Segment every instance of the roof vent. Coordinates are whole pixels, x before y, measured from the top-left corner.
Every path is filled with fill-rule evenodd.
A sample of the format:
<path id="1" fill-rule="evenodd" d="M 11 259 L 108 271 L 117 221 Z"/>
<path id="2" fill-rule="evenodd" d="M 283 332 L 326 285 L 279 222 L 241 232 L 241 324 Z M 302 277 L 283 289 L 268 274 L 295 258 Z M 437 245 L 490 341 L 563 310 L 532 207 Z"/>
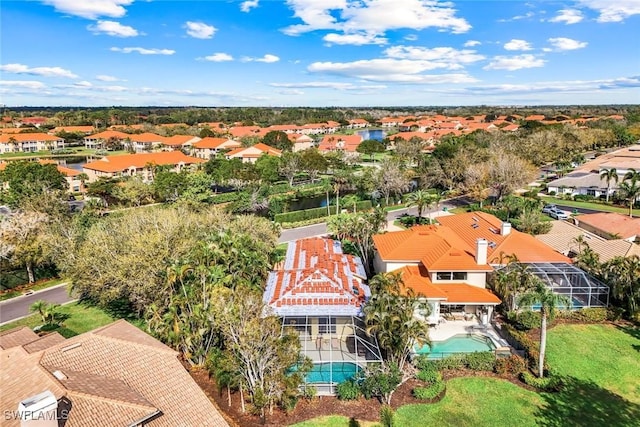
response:
<path id="1" fill-rule="evenodd" d="M 60 351 L 65 352 L 72 350 L 81 346 L 83 344 L 79 342 L 78 342 L 62 348 L 61 347 Z"/>
<path id="2" fill-rule="evenodd" d="M 57 370 L 52 373 L 54 377 L 55 377 L 59 380 L 66 380 L 67 378 L 67 377 L 62 371 L 58 370 Z"/>
<path id="3" fill-rule="evenodd" d="M 475 223 L 471 224 L 471 226 L 473 229 L 477 229 L 479 228 L 479 224 Z"/>

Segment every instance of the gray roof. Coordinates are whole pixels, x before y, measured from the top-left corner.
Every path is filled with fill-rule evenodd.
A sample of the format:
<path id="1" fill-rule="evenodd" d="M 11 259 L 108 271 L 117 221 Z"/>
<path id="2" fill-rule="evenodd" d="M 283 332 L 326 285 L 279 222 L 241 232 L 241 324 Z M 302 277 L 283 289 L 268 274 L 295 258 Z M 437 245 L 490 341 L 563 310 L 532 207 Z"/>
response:
<path id="1" fill-rule="evenodd" d="M 604 189 L 607 188 L 606 181 L 602 180 L 599 174 L 585 171 L 576 171 L 571 173 L 570 173 L 563 177 L 552 181 L 548 183 L 548 187 L 565 187 L 576 188 L 580 187 L 587 188 L 600 188 Z"/>

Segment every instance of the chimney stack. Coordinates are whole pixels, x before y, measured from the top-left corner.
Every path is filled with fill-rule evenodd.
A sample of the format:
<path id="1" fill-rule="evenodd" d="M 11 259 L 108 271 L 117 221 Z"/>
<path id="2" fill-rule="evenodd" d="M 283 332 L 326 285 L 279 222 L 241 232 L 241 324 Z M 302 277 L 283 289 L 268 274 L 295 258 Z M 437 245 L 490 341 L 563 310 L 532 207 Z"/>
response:
<path id="1" fill-rule="evenodd" d="M 501 235 L 506 236 L 510 234 L 512 226 L 511 223 L 507 222 L 503 222 L 501 226 Z"/>
<path id="2" fill-rule="evenodd" d="M 485 239 L 479 238 L 476 243 L 476 263 L 479 265 L 486 265 L 487 263 L 488 241 Z"/>
<path id="3" fill-rule="evenodd" d="M 57 411 L 58 405 L 57 400 L 51 391 L 48 390 L 28 398 L 18 403 L 18 411 L 20 418 L 20 427 L 58 427 Z"/>

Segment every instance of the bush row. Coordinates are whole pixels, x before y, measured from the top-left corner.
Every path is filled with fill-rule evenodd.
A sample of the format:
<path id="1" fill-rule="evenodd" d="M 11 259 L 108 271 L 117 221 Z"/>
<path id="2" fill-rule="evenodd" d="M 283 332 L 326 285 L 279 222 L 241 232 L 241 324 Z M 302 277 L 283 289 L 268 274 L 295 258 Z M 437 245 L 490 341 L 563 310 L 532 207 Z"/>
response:
<path id="1" fill-rule="evenodd" d="M 433 400 L 439 398 L 444 392 L 446 387 L 446 383 L 441 378 L 435 381 L 424 387 L 417 387 L 413 390 L 413 394 L 417 399 L 424 400 Z"/>
<path id="2" fill-rule="evenodd" d="M 459 354 L 446 357 L 442 359 L 432 361 L 436 369 L 440 370 L 445 369 L 468 369 L 476 371 L 494 371 L 496 358 L 494 352 L 475 352 L 473 353 Z"/>
<path id="3" fill-rule="evenodd" d="M 353 380 L 348 380 L 338 384 L 336 388 L 336 394 L 339 400 L 355 400 L 361 397 L 362 394 L 360 386 Z"/>
<path id="4" fill-rule="evenodd" d="M 528 371 L 523 371 L 520 375 L 521 380 L 526 384 L 536 388 L 543 391 L 552 392 L 560 390 L 564 384 L 562 378 L 556 375 L 549 374 L 547 377 L 541 378 L 535 376 Z"/>
<path id="5" fill-rule="evenodd" d="M 512 355 L 508 357 L 497 358 L 495 364 L 495 372 L 499 375 L 515 375 L 527 370 L 527 365 L 525 360 L 521 357 L 517 355 Z"/>
<path id="6" fill-rule="evenodd" d="M 231 202 L 238 200 L 240 198 L 241 194 L 240 192 L 228 192 L 230 193 L 226 193 L 216 194 L 210 197 L 210 199 L 211 203 L 216 204 Z"/>
<path id="7" fill-rule="evenodd" d="M 526 359 L 528 359 L 530 367 L 537 368 L 537 362 L 539 358 L 539 343 L 531 338 L 526 332 L 517 329 L 511 325 L 503 324 L 502 329 L 507 335 L 507 339 L 512 346 L 524 350 Z"/>
<path id="8" fill-rule="evenodd" d="M 287 223 L 311 220 L 328 216 L 326 207 L 317 208 L 276 214 L 274 217 L 274 221 L 278 223 Z M 367 200 L 356 203 L 356 209 L 359 211 L 371 210 L 372 205 L 370 200 Z M 333 208 L 334 212 L 335 208 Z"/>
<path id="9" fill-rule="evenodd" d="M 602 307 L 595 307 L 593 308 L 583 308 L 579 310 L 568 311 L 564 311 L 557 313 L 557 318 L 567 320 L 588 323 L 601 323 L 610 320 L 619 320 L 620 312 L 614 309 L 610 309 Z"/>

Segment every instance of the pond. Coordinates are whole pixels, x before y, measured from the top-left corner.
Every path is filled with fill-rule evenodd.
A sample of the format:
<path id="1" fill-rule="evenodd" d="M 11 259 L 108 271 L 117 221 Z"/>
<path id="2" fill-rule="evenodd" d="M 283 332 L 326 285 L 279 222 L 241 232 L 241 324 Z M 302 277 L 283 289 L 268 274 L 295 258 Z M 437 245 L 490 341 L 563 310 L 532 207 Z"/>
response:
<path id="1" fill-rule="evenodd" d="M 386 131 L 382 130 L 377 130 L 374 129 L 370 130 L 362 130 L 355 132 L 359 135 L 365 140 L 372 139 L 370 140 L 382 141 L 386 136 Z"/>
<path id="2" fill-rule="evenodd" d="M 310 209 L 327 206 L 327 200 L 325 195 L 320 196 L 310 197 L 297 199 L 289 201 L 287 207 L 287 211 L 293 211 Z"/>

